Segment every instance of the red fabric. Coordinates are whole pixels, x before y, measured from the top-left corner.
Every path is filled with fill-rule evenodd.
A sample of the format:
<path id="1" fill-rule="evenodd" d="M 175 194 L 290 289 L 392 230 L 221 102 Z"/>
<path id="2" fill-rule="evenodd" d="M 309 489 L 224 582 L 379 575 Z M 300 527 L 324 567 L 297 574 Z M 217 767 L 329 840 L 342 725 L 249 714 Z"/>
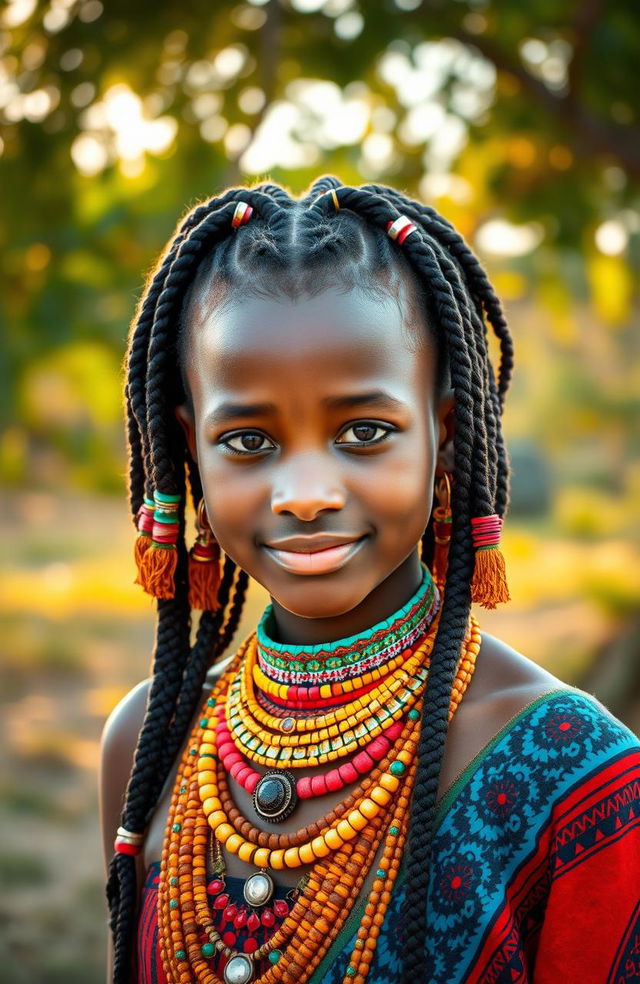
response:
<path id="1" fill-rule="evenodd" d="M 532 855 L 508 888 L 506 904 L 492 925 L 467 984 L 492 984 L 506 980 L 505 970 L 513 984 L 638 984 L 640 980 L 640 749 L 626 753 L 595 774 L 556 805 Z"/>
<path id="2" fill-rule="evenodd" d="M 623 773 L 618 762 L 594 777 L 568 801 L 554 819 L 552 851 L 552 882 L 539 941 L 534 978 L 535 984 L 556 984 L 560 981 L 600 982 L 608 984 L 627 984 L 640 981 L 640 751 L 627 756 Z"/>

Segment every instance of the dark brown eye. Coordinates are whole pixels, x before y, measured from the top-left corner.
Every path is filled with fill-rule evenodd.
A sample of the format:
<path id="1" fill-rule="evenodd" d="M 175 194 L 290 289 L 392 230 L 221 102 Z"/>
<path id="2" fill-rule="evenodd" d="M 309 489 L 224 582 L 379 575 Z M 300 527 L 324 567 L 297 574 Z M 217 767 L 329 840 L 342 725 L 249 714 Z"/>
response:
<path id="1" fill-rule="evenodd" d="M 267 450 L 275 445 L 270 444 L 266 445 L 262 444 L 267 440 L 264 435 L 258 432 L 244 431 L 223 439 L 219 442 L 231 452 L 237 454 L 253 454 Z M 237 442 L 235 445 L 231 442 Z"/>
<path id="2" fill-rule="evenodd" d="M 371 444 L 378 443 L 383 440 L 394 428 L 366 421 L 352 424 L 345 430 L 341 436 L 344 439 L 337 442 L 339 443 L 352 444 Z M 351 433 L 355 436 L 350 440 L 344 440 L 345 436 Z"/>
<path id="3" fill-rule="evenodd" d="M 240 440 L 246 450 L 253 451 L 259 450 L 261 444 L 264 439 L 260 434 L 245 434 L 240 436 Z"/>
<path id="4" fill-rule="evenodd" d="M 374 425 L 368 424 L 358 424 L 353 427 L 353 430 L 358 440 L 366 441 L 373 439 L 374 436 L 377 429 Z"/>

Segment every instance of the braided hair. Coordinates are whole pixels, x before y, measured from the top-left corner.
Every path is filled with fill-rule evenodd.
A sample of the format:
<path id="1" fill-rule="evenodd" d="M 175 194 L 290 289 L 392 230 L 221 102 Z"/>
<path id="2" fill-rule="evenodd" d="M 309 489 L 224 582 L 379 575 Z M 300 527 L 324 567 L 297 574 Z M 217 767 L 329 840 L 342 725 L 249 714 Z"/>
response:
<path id="1" fill-rule="evenodd" d="M 227 556 L 224 560 L 218 611 L 202 613 L 192 644 L 184 508 L 187 488 L 196 506 L 202 497 L 200 479 L 174 415 L 174 407 L 190 400 L 183 373 L 191 306 L 206 297 L 218 304 L 233 289 L 256 294 L 317 292 L 335 283 L 396 295 L 407 284 L 437 353 L 436 387 L 440 390 L 446 377 L 455 393 L 454 476 L 451 503 L 453 520 L 443 607 L 427 680 L 408 836 L 403 980 L 430 978 L 425 943 L 430 857 L 438 785 L 447 730 L 450 694 L 469 618 L 474 557 L 470 518 L 505 513 L 509 502 L 509 460 L 502 438 L 501 416 L 513 366 L 513 345 L 499 302 L 479 262 L 457 231 L 434 210 L 384 185 L 345 186 L 334 176 L 323 176 L 299 200 L 270 182 L 233 189 L 196 206 L 183 218 L 149 278 L 132 324 L 126 367 L 126 401 L 131 512 L 135 522 L 144 499 L 156 492 L 180 497 L 174 598 L 159 599 L 152 682 L 126 793 L 121 823 L 129 831 L 142 831 L 149 822 L 198 705 L 207 670 L 222 657 L 239 624 L 249 577 Z M 131 972 L 137 896 L 134 857 L 117 852 L 111 862 L 107 890 L 114 944 L 114 984 L 129 984 Z M 387 227 L 402 214 L 418 228 L 399 248 L 387 235 Z M 488 351 L 487 321 L 500 341 L 500 360 L 496 379 Z M 240 200 L 253 208 L 251 222 L 233 229 L 232 216 Z M 429 565 L 433 555 L 433 535 L 429 526 L 421 540 L 422 559 Z"/>

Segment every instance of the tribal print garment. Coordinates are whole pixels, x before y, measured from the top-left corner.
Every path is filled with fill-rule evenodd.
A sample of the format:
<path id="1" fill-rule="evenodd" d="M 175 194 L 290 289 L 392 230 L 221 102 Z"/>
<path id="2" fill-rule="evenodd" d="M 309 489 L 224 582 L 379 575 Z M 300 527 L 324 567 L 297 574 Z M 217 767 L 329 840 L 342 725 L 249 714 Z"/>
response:
<path id="1" fill-rule="evenodd" d="M 480 751 L 444 796 L 437 811 L 428 904 L 427 952 L 431 971 L 422 984 L 640 984 L 640 740 L 588 693 L 564 689 L 545 694 L 527 705 Z M 368 984 L 402 984 L 403 925 L 401 917 L 406 869 L 403 859 L 368 976 Z M 159 866 L 151 866 L 144 890 L 138 936 L 139 984 L 165 984 L 157 949 L 156 886 Z M 343 984 L 365 901 L 359 904 L 312 977 L 310 984 Z"/>

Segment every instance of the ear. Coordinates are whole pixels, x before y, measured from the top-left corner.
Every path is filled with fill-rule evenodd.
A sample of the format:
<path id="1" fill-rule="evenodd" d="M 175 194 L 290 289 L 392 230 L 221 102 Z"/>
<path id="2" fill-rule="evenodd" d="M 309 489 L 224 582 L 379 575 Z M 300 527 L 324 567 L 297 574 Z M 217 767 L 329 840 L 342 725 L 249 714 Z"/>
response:
<path id="1" fill-rule="evenodd" d="M 176 407 L 174 411 L 176 417 L 184 433 L 188 449 L 194 462 L 197 464 L 197 450 L 195 434 L 195 424 L 192 412 L 189 407 L 185 404 Z"/>
<path id="2" fill-rule="evenodd" d="M 449 390 L 442 396 L 437 413 L 437 418 L 439 431 L 438 442 L 438 448 L 435 472 L 437 476 L 442 476 L 444 472 L 454 472 L 454 455 L 453 442 L 455 431 L 455 417 L 454 413 L 455 403 L 454 390 Z"/>

